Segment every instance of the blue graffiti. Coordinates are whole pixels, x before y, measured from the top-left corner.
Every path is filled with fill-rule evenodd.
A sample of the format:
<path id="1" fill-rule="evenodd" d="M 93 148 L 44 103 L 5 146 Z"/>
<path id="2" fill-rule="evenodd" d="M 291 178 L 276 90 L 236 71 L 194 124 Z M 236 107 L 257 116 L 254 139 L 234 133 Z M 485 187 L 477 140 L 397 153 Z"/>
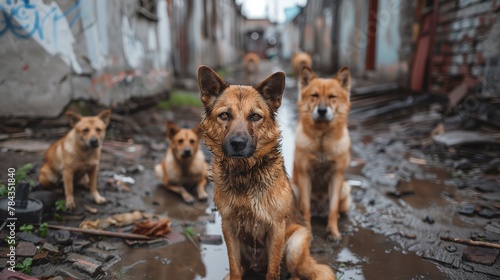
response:
<path id="1" fill-rule="evenodd" d="M 44 27 L 47 22 L 48 21 L 52 20 L 54 35 L 55 37 L 57 33 L 56 28 L 59 20 L 64 19 L 73 13 L 75 13 L 69 24 L 71 28 L 81 16 L 79 10 L 80 0 L 77 0 L 73 6 L 63 13 L 58 13 L 57 7 L 52 7 L 47 11 L 38 8 L 28 0 L 6 0 L 5 3 L 0 3 L 0 37 L 4 35 L 9 31 L 18 39 L 28 39 L 37 36 L 41 40 L 45 40 Z"/>

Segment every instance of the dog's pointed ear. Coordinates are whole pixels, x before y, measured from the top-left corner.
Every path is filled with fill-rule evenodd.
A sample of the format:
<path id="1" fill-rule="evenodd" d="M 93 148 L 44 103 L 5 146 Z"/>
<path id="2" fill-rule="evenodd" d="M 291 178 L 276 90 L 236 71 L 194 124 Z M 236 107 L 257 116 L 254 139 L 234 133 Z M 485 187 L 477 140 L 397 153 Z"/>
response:
<path id="1" fill-rule="evenodd" d="M 274 112 L 280 107 L 283 94 L 285 87 L 285 76 L 284 72 L 276 72 L 265 79 L 254 88 L 262 95 Z"/>
<path id="2" fill-rule="evenodd" d="M 104 109 L 106 110 L 101 111 L 97 116 L 103 121 L 106 126 L 109 124 L 111 117 L 111 113 L 113 112 L 109 109 Z"/>
<path id="3" fill-rule="evenodd" d="M 178 131 L 179 133 L 180 128 L 178 127 L 177 126 L 174 122 L 168 121 L 166 127 L 166 135 L 167 139 L 173 139 L 173 138 Z"/>
<path id="4" fill-rule="evenodd" d="M 195 126 L 192 130 L 196 135 L 201 136 L 202 132 L 200 125 L 196 125 L 198 126 Z"/>
<path id="5" fill-rule="evenodd" d="M 74 112 L 69 111 L 69 112 L 66 113 L 66 116 L 71 127 L 73 127 L 79 122 L 82 117 L 82 116 Z"/>
<path id="6" fill-rule="evenodd" d="M 317 77 L 316 75 L 310 67 L 306 66 L 303 66 L 300 72 L 300 82 L 301 88 L 306 87 L 311 81 Z"/>
<path id="7" fill-rule="evenodd" d="M 351 84 L 351 76 L 350 71 L 348 67 L 344 67 L 341 69 L 336 73 L 334 78 L 340 83 L 341 87 L 345 89 L 346 91 L 350 92 Z"/>
<path id="8" fill-rule="evenodd" d="M 213 70 L 206 66 L 200 66 L 198 70 L 198 83 L 200 91 L 200 98 L 206 108 L 211 106 L 214 101 L 228 86 L 220 76 Z"/>

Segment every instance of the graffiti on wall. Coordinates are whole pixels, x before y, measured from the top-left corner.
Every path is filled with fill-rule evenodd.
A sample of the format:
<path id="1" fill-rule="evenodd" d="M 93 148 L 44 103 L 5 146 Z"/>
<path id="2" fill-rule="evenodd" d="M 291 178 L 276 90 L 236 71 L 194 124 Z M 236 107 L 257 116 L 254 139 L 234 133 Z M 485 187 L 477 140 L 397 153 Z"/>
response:
<path id="1" fill-rule="evenodd" d="M 11 0 L 6 0 L 0 4 L 0 37 L 10 34 L 19 40 L 26 40 L 33 39 L 51 55 L 59 57 L 77 73 L 82 73 L 81 68 L 76 58 L 73 48 L 73 44 L 75 40 L 71 31 L 71 27 L 80 17 L 79 6 L 80 2 L 75 0 L 75 4 L 64 12 L 59 7 L 55 1 L 49 4 L 45 4 L 42 0 L 21 0 L 17 1 Z"/>

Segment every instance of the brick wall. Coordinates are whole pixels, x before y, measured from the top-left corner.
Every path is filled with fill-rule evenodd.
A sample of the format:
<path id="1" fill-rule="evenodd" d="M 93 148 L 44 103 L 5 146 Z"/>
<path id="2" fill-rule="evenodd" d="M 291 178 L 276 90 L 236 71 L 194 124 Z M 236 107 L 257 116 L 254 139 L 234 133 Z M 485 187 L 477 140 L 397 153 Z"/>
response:
<path id="1" fill-rule="evenodd" d="M 500 40 L 500 35 L 498 31 L 495 32 L 493 27 L 496 23 L 500 8 L 500 0 L 439 0 L 439 13 L 437 30 L 434 46 L 430 49 L 433 55 L 430 65 L 430 84 L 429 89 L 431 92 L 448 93 L 455 87 L 461 83 L 465 77 L 471 77 L 477 79 L 485 76 L 485 68 L 487 59 L 491 56 L 498 55 L 489 51 L 485 54 L 485 50 L 496 49 L 491 47 L 491 44 L 497 44 Z M 496 48 L 499 53 L 500 49 Z"/>

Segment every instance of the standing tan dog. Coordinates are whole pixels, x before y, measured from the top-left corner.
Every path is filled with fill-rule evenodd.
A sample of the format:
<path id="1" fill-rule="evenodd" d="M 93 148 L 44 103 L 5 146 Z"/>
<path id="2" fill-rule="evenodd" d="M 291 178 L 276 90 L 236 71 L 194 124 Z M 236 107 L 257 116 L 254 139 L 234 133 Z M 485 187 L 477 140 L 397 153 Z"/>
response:
<path id="1" fill-rule="evenodd" d="M 195 199 L 186 189 L 191 187 L 196 186 L 197 195 L 199 200 L 207 200 L 208 196 L 206 191 L 208 166 L 200 146 L 201 136 L 199 125 L 192 129 L 182 129 L 178 127 L 172 122 L 168 122 L 166 129 L 166 137 L 169 144 L 166 154 L 161 163 L 155 166 L 155 171 L 157 178 L 161 180 L 163 184 L 167 189 L 180 194 L 185 202 L 189 204 L 194 203 Z"/>
<path id="2" fill-rule="evenodd" d="M 285 84 L 285 76 L 283 72 L 273 74 L 254 87 L 248 86 L 231 86 L 225 83 L 216 72 L 205 66 L 201 66 L 198 71 L 198 81 L 205 112 L 201 125 L 206 145 L 214 155 L 213 163 L 214 201 L 220 212 L 222 219 L 222 228 L 228 251 L 230 272 L 226 279 L 237 280 L 242 278 L 248 269 L 259 271 L 267 269 L 266 280 L 279 279 L 281 261 L 284 253 L 287 268 L 294 279 L 304 278 L 311 279 L 335 279 L 334 273 L 328 266 L 317 263 L 309 254 L 311 235 L 295 205 L 292 188 L 284 168 L 284 161 L 280 151 L 280 132 L 276 119 L 276 112 L 280 106 Z"/>
<path id="3" fill-rule="evenodd" d="M 43 188 L 56 185 L 63 181 L 66 200 L 66 206 L 69 210 L 75 208 L 74 196 L 73 191 L 75 182 L 80 182 L 84 184 L 90 183 L 90 192 L 95 202 L 99 204 L 105 203 L 106 199 L 99 194 L 97 187 L 97 179 L 102 143 L 105 136 L 105 131 L 111 117 L 111 110 L 107 109 L 92 117 L 83 117 L 70 111 L 66 114 L 72 129 L 67 133 L 65 137 L 59 140 L 50 146 L 45 155 L 44 163 L 41 169 L 39 177 L 39 181 Z"/>
<path id="4" fill-rule="evenodd" d="M 299 191 L 299 206 L 306 220 L 310 224 L 311 195 L 319 199 L 326 196 L 329 201 L 329 207 L 327 231 L 329 240 L 340 239 L 341 235 L 338 229 L 338 214 L 347 211 L 351 203 L 350 192 L 350 186 L 344 182 L 344 174 L 350 160 L 350 139 L 347 127 L 347 118 L 350 108 L 350 70 L 346 67 L 339 70 L 333 79 L 319 79 L 309 67 L 303 67 L 300 78 L 301 88 L 301 97 L 298 102 L 299 120 L 296 132 L 296 145 L 294 159 L 293 181 L 297 184 Z"/>
<path id="5" fill-rule="evenodd" d="M 259 70 L 260 60 L 259 56 L 255 53 L 249 52 L 243 58 L 243 68 L 245 80 L 246 84 L 251 82 L 255 79 L 257 74 Z"/>
<path id="6" fill-rule="evenodd" d="M 295 80 L 296 78 L 296 80 L 297 85 L 299 82 L 299 78 L 302 68 L 306 66 L 310 68 L 312 67 L 312 59 L 310 55 L 304 52 L 297 52 L 293 54 L 292 59 L 292 66 Z"/>

